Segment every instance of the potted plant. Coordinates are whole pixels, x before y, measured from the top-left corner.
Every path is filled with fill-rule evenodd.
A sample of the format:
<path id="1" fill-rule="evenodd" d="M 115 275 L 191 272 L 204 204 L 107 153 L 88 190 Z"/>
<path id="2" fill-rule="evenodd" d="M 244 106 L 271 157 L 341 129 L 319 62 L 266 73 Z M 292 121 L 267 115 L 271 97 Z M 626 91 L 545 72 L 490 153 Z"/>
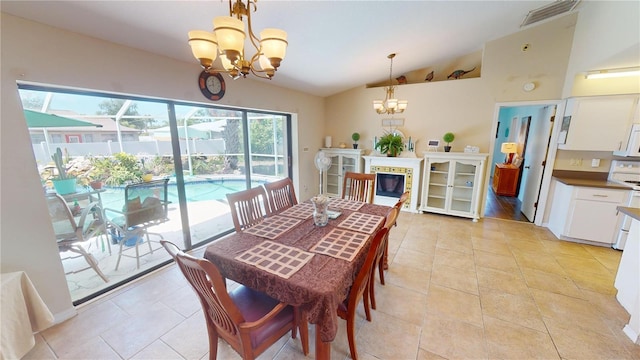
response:
<path id="1" fill-rule="evenodd" d="M 67 160 L 66 158 L 63 158 L 62 150 L 58 147 L 55 153 L 51 156 L 53 160 L 57 170 L 57 175 L 51 179 L 53 183 L 55 189 L 58 194 L 63 195 L 72 193 L 76 192 L 76 184 L 77 178 L 73 175 L 68 173 L 66 168 Z"/>
<path id="2" fill-rule="evenodd" d="M 443 135 L 443 139 L 447 144 L 444 148 L 445 152 L 450 152 L 451 148 L 450 143 L 454 141 L 455 137 L 455 136 L 452 132 L 448 132 Z"/>
<path id="3" fill-rule="evenodd" d="M 387 156 L 394 157 L 400 154 L 404 149 L 403 137 L 398 134 L 394 133 L 388 133 L 381 137 L 377 143 L 375 147 L 378 150 L 382 153 L 387 154 Z"/>
<path id="4" fill-rule="evenodd" d="M 354 149 L 357 149 L 358 145 L 357 141 L 358 142 L 360 138 L 360 134 L 358 132 L 354 132 L 351 136 L 352 140 L 354 141 L 353 146 Z"/>

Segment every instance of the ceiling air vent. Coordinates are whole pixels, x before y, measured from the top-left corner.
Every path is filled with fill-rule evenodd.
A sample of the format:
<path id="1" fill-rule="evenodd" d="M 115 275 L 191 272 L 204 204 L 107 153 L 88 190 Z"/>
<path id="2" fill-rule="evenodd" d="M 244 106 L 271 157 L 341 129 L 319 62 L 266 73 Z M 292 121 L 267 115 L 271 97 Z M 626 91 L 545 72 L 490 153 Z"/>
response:
<path id="1" fill-rule="evenodd" d="M 557 1 L 539 8 L 530 11 L 525 18 L 522 23 L 520 27 L 523 27 L 544 20 L 548 19 L 553 17 L 570 11 L 574 9 L 580 0 L 557 0 Z"/>

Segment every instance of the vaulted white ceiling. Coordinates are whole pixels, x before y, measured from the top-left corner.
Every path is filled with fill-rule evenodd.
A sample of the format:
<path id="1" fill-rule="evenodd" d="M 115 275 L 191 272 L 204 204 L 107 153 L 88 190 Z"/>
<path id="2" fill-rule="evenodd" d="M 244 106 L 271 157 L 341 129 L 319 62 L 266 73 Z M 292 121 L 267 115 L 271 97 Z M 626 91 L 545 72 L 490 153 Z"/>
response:
<path id="1" fill-rule="evenodd" d="M 320 96 L 328 96 L 355 87 L 388 79 L 389 65 L 388 54 L 397 53 L 394 63 L 394 76 L 427 67 L 481 50 L 486 42 L 517 32 L 522 21 L 529 11 L 548 4 L 553 1 L 348 1 L 290 1 L 260 0 L 252 16 L 254 32 L 270 27 L 281 28 L 288 32 L 289 45 L 286 57 L 272 82 L 276 85 Z M 198 67 L 187 42 L 187 31 L 196 29 L 211 30 L 213 16 L 228 15 L 228 0 L 206 1 L 4 1 L 0 3 L 2 12 L 116 43 L 191 63 Z"/>

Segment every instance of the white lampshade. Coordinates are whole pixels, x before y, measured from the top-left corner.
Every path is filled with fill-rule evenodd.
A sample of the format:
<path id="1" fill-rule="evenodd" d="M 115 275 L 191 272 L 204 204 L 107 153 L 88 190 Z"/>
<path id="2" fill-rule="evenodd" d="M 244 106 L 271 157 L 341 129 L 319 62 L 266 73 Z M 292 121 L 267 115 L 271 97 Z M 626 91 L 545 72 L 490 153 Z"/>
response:
<path id="1" fill-rule="evenodd" d="M 383 108 L 383 102 L 380 100 L 374 100 L 373 102 L 373 106 L 374 110 L 382 110 Z"/>
<path id="2" fill-rule="evenodd" d="M 280 62 L 286 56 L 287 40 L 287 34 L 285 31 L 278 29 L 268 28 L 261 31 L 260 36 L 261 50 L 265 57 L 269 59 L 274 67 L 277 68 Z M 271 60 L 275 58 L 275 61 Z"/>
<path id="3" fill-rule="evenodd" d="M 259 58 L 259 63 L 260 67 L 263 71 L 274 70 L 274 68 L 269 60 L 265 55 L 261 55 Z"/>
<path id="4" fill-rule="evenodd" d="M 198 30 L 188 32 L 189 40 L 189 45 L 191 46 L 192 52 L 195 58 L 201 61 L 201 62 L 204 67 L 207 62 L 209 67 L 217 57 L 217 43 L 215 34 L 206 31 Z"/>
<path id="5" fill-rule="evenodd" d="M 399 102 L 398 100 L 398 109 L 399 111 L 403 111 L 407 108 L 408 104 L 408 101 L 404 100 L 400 100 Z"/>
<path id="6" fill-rule="evenodd" d="M 501 152 L 505 154 L 516 153 L 517 151 L 517 143 L 511 142 L 506 142 L 501 144 Z"/>
<path id="7" fill-rule="evenodd" d="M 241 20 L 228 16 L 215 17 L 213 21 L 214 28 L 214 32 L 216 36 L 221 53 L 226 53 L 230 60 L 234 61 L 238 58 L 232 58 L 243 52 L 245 39 L 244 24 Z"/>
<path id="8" fill-rule="evenodd" d="M 394 99 L 388 99 L 387 104 L 387 108 L 393 109 L 395 110 L 397 108 L 398 104 L 398 99 L 392 98 Z"/>
<path id="9" fill-rule="evenodd" d="M 231 71 L 234 67 L 230 60 L 225 56 L 221 56 L 220 58 L 223 68 L 228 71 Z"/>

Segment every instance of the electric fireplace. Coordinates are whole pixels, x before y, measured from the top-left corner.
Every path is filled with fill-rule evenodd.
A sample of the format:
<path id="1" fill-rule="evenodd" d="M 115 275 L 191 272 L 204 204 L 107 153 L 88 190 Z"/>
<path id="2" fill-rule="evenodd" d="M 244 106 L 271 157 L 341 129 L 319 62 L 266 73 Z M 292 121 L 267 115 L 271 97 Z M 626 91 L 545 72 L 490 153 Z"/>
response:
<path id="1" fill-rule="evenodd" d="M 402 208 L 403 211 L 417 212 L 420 188 L 421 168 L 422 158 L 374 156 L 364 156 L 365 162 L 365 173 L 376 173 L 376 180 L 374 198 L 374 204 L 394 206 L 405 191 L 409 191 L 410 195 L 409 199 Z"/>

